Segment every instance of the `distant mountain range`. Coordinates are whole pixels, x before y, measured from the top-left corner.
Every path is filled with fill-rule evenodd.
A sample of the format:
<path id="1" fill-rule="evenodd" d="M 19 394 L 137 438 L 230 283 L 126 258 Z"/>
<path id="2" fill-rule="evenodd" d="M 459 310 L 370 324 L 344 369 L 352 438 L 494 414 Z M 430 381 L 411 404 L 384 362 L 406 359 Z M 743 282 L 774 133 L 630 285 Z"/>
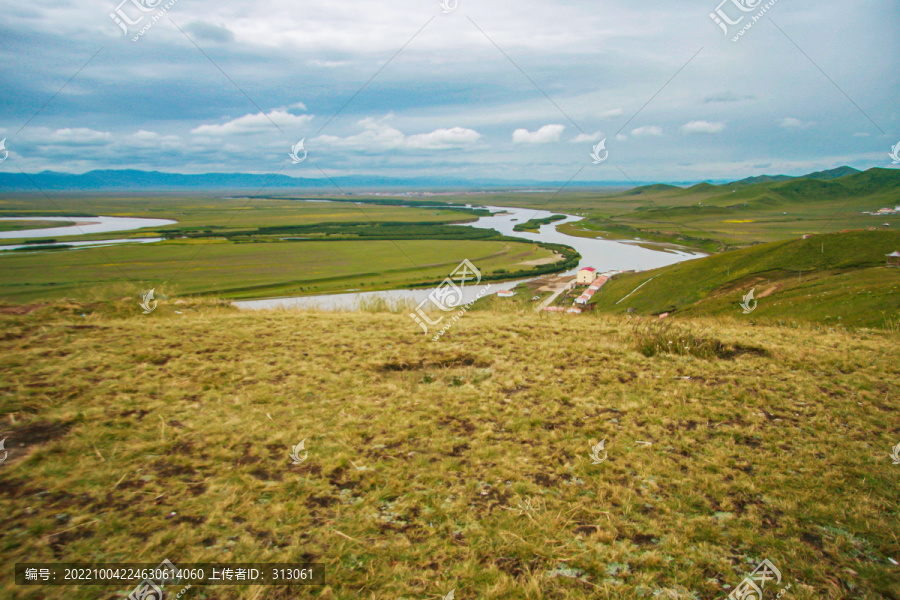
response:
<path id="1" fill-rule="evenodd" d="M 774 176 L 764 175 L 727 183 L 715 184 L 704 182 L 685 188 L 664 184 L 656 184 L 637 187 L 625 192 L 626 195 L 649 194 L 665 194 L 679 196 L 706 194 L 712 196 L 727 195 L 738 202 L 766 194 L 771 198 L 778 197 L 783 199 L 810 201 L 819 199 L 869 196 L 873 194 L 883 194 L 886 201 L 900 201 L 900 169 L 874 168 L 863 171 L 845 166 L 830 170 L 821 171 L 798 177 L 779 175 Z"/>
<path id="2" fill-rule="evenodd" d="M 276 190 L 313 190 L 333 192 L 368 190 L 465 190 L 527 188 L 556 190 L 564 186 L 566 182 L 496 180 L 492 179 L 468 179 L 445 177 L 424 177 L 398 178 L 358 175 L 315 178 L 294 177 L 278 174 L 223 173 L 183 174 L 136 170 L 95 170 L 80 174 L 70 174 L 48 171 L 26 175 L 22 173 L 0 173 L 0 193 L 7 191 L 165 191 L 240 190 L 245 192 L 262 194 Z M 610 187 L 625 188 L 634 186 L 629 182 L 593 182 L 570 182 L 567 187 L 583 188 Z"/>
<path id="3" fill-rule="evenodd" d="M 276 174 L 225 173 L 183 174 L 136 170 L 95 170 L 80 174 L 71 174 L 48 171 L 33 174 L 15 173 L 0 173 L 0 192 L 25 191 L 109 191 L 244 190 L 257 193 L 279 189 L 313 189 L 336 192 L 354 190 L 406 190 L 410 189 L 433 190 L 520 189 L 526 188 L 559 189 L 566 182 L 524 181 L 430 177 L 396 178 L 360 175 L 342 176 L 331 178 L 305 178 Z M 800 179 L 828 181 L 861 173 L 848 165 L 837 168 L 797 177 L 782 175 L 761 175 L 719 185 L 745 188 L 756 184 L 777 183 Z M 633 188 L 634 183 L 618 181 L 569 182 L 568 188 Z M 659 192 L 668 189 L 680 189 L 676 186 L 668 184 L 651 184 L 634 189 Z M 705 182 L 687 188 L 694 191 L 717 188 L 713 183 Z"/>
<path id="4" fill-rule="evenodd" d="M 426 188 L 454 187 L 463 183 L 471 186 L 472 182 L 435 177 L 413 178 L 406 179 L 364 176 L 345 176 L 331 178 L 304 178 L 273 174 L 227 173 L 183 174 L 136 170 L 95 170 L 80 174 L 69 174 L 50 171 L 26 175 L 22 173 L 0 173 L 0 191 L 34 191 L 38 188 L 45 191 L 132 190 L 245 190 L 262 192 L 273 189 L 330 189 L 339 194 L 338 187 L 342 189 L 377 188 L 405 188 L 409 187 Z"/>
<path id="5" fill-rule="evenodd" d="M 858 173 L 861 171 L 848 166 L 843 166 L 834 169 L 815 172 L 802 176 L 804 178 L 809 179 L 828 180 Z M 796 178 L 791 176 L 781 175 L 762 175 L 760 176 L 746 178 L 732 183 L 734 185 L 750 185 L 760 183 L 777 182 L 790 180 Z"/>

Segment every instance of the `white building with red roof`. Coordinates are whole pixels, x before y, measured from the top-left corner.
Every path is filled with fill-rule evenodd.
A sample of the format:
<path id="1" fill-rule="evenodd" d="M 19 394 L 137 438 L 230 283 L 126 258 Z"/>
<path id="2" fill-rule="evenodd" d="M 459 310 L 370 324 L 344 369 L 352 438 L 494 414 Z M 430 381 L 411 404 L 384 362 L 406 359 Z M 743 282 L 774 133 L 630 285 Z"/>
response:
<path id="1" fill-rule="evenodd" d="M 592 267 L 585 267 L 578 271 L 576 280 L 576 284 L 581 285 L 589 285 L 593 283 L 597 275 L 596 269 Z"/>

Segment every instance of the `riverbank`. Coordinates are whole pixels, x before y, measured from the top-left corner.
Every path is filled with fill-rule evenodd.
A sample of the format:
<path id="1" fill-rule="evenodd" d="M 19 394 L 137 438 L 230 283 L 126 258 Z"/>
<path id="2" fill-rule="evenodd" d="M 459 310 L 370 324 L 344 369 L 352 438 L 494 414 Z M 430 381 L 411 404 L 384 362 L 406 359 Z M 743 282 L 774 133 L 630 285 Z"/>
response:
<path id="1" fill-rule="evenodd" d="M 237 300 L 334 295 L 342 293 L 429 289 L 437 286 L 465 258 L 477 265 L 485 282 L 511 282 L 556 272 L 567 272 L 587 264 L 603 269 L 641 269 L 657 267 L 698 256 L 684 248 L 648 248 L 600 240 L 586 240 L 559 233 L 551 222 L 532 232 L 515 232 L 515 224 L 554 216 L 546 211 L 487 206 L 483 207 L 406 206 L 391 202 L 377 203 L 264 200 L 249 210 L 250 199 L 216 199 L 214 205 L 202 197 L 183 202 L 165 197 L 156 205 L 132 200 L 131 211 L 139 216 L 97 217 L 61 215 L 28 217 L 35 219 L 73 220 L 83 226 L 52 228 L 53 238 L 42 230 L 13 232 L 25 243 L 6 245 L 15 252 L 2 252 L 0 297 L 14 302 L 76 294 L 98 286 L 130 284 L 135 290 L 159 288 L 162 293 L 212 295 Z M 123 214 L 124 200 L 104 199 L 83 202 L 98 209 L 97 214 Z M 151 211 L 178 219 L 145 220 Z M 559 222 L 575 222 L 582 218 L 566 214 Z M 128 226 L 140 228 L 115 234 Z M 21 206 L 13 218 L 21 221 Z"/>
<path id="2" fill-rule="evenodd" d="M 549 249 L 567 254 L 574 250 L 581 257 L 562 266 L 546 265 L 532 268 L 529 272 L 520 274 L 496 271 L 482 280 L 500 282 L 493 292 L 514 287 L 535 277 L 552 273 L 574 273 L 579 267 L 592 266 L 601 270 L 640 270 L 662 266 L 699 257 L 704 255 L 683 247 L 648 248 L 622 242 L 571 237 L 556 231 L 556 223 L 578 222 L 583 217 L 565 214 L 555 222 L 546 222 L 535 232 L 515 231 L 515 224 L 533 219 L 541 220 L 553 217 L 555 213 L 531 209 L 486 205 L 491 215 L 480 217 L 477 221 L 457 226 L 497 231 L 505 238 L 536 242 Z M 370 292 L 357 291 L 325 295 L 264 298 L 239 302 L 237 306 L 247 309 L 290 308 L 314 307 L 325 310 L 351 310 L 362 304 L 380 299 L 389 305 L 405 302 L 416 304 L 425 299 L 430 291 L 443 280 L 425 281 L 415 286 Z M 470 258 L 477 267 L 481 268 L 478 261 Z M 476 294 L 468 290 L 466 294 Z M 449 275 L 450 269 L 443 276 Z"/>

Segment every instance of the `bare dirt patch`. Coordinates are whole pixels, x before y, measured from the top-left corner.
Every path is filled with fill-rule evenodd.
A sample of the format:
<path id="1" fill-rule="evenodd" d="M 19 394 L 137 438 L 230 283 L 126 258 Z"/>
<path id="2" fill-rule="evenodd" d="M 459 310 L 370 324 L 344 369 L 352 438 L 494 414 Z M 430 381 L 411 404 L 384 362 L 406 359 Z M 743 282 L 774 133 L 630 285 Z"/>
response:
<path id="1" fill-rule="evenodd" d="M 31 447 L 60 438 L 67 434 L 74 424 L 73 422 L 67 422 L 53 423 L 45 421 L 37 421 L 19 427 L 0 431 L 0 439 L 6 439 L 6 448 L 9 453 L 9 463 L 25 456 Z"/>
<path id="2" fill-rule="evenodd" d="M 387 361 L 373 365 L 374 370 L 385 372 L 418 370 L 430 367 L 454 368 L 455 367 L 469 367 L 486 368 L 492 365 L 491 361 L 471 354 L 463 353 L 455 355 L 437 356 L 431 358 Z"/>
<path id="3" fill-rule="evenodd" d="M 772 294 L 779 289 L 780 285 L 779 284 L 775 284 L 765 290 L 756 297 L 759 298 L 763 298 L 768 296 Z"/>
<path id="4" fill-rule="evenodd" d="M 14 316 L 26 315 L 34 311 L 46 306 L 46 304 L 26 304 L 24 305 L 17 305 L 0 307 L 0 314 L 7 315 L 16 315 Z"/>
<path id="5" fill-rule="evenodd" d="M 525 261 L 516 264 L 519 265 L 534 266 L 552 264 L 559 261 L 563 258 L 561 254 L 555 253 L 553 256 L 544 258 Z"/>

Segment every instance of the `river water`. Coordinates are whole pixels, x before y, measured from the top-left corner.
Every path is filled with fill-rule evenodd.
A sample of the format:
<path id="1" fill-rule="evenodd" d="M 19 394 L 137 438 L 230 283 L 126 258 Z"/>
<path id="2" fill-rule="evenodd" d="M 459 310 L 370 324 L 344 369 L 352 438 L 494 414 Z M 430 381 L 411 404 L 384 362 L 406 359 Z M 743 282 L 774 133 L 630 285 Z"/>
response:
<path id="1" fill-rule="evenodd" d="M 157 227 L 176 224 L 175 220 L 125 217 L 108 217 L 104 216 L 90 217 L 0 217 L 0 221 L 54 221 L 73 222 L 77 225 L 4 232 L 0 232 L 0 241 L 8 239 L 43 238 L 56 238 L 65 236 L 84 235 L 132 230 L 147 227 Z M 105 240 L 101 243 L 108 244 L 112 240 Z"/>
<path id="2" fill-rule="evenodd" d="M 82 249 L 106 246 L 129 243 L 153 243 L 162 241 L 166 238 L 157 237 L 153 238 L 138 238 L 114 239 L 90 241 L 70 242 L 63 242 L 39 244 L 0 245 L 0 252 L 24 249 L 37 250 L 44 248 L 53 248 L 62 245 L 71 247 L 67 249 Z"/>
<path id="3" fill-rule="evenodd" d="M 634 270 L 639 271 L 653 269 L 706 255 L 686 249 L 640 242 L 650 248 L 639 246 L 636 241 L 616 241 L 570 236 L 556 231 L 557 225 L 580 221 L 583 217 L 570 215 L 565 219 L 541 226 L 537 233 L 520 232 L 512 231 L 515 225 L 533 218 L 545 218 L 557 213 L 532 209 L 484 206 L 496 214 L 480 218 L 474 222 L 459 225 L 493 229 L 503 234 L 529 240 L 562 244 L 572 247 L 582 255 L 579 267 L 592 266 L 600 272 Z M 274 298 L 233 302 L 235 306 L 245 309 L 302 308 L 318 308 L 324 310 L 355 310 L 361 302 L 379 298 L 391 302 L 410 300 L 417 304 L 427 298 L 434 288 L 420 289 L 404 289 L 369 292 L 353 292 L 313 296 Z M 509 289 L 528 279 L 490 282 L 489 294 Z M 484 285 L 469 285 L 463 288 L 463 304 L 475 299 L 482 292 Z"/>

